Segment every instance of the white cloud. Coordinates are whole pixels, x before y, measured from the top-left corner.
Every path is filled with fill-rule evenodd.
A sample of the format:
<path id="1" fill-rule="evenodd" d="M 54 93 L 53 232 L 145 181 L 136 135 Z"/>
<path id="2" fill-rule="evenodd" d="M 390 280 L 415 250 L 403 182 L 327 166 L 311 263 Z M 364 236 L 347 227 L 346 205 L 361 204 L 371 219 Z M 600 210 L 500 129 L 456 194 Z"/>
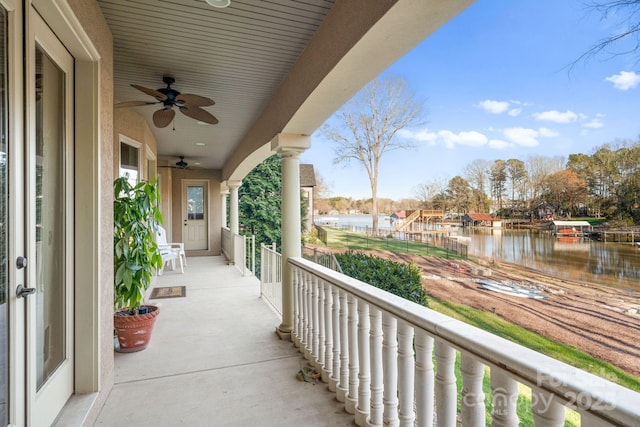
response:
<path id="1" fill-rule="evenodd" d="M 555 137 L 559 136 L 559 133 L 556 131 L 552 129 L 546 128 L 539 128 L 538 132 L 541 137 Z"/>
<path id="2" fill-rule="evenodd" d="M 402 129 L 398 132 L 399 136 L 409 139 L 412 139 L 421 142 L 427 142 L 431 144 L 435 143 L 438 137 L 436 133 L 428 131 L 428 129 L 426 129 L 416 132 L 404 129 Z"/>
<path id="3" fill-rule="evenodd" d="M 508 115 L 512 117 L 517 117 L 522 111 L 523 110 L 519 108 L 515 108 L 508 111 Z"/>
<path id="4" fill-rule="evenodd" d="M 568 123 L 575 122 L 578 118 L 578 114 L 568 110 L 564 113 L 556 110 L 550 110 L 544 112 L 538 113 L 534 113 L 533 117 L 537 120 L 545 121 L 549 121 L 557 123 Z"/>
<path id="5" fill-rule="evenodd" d="M 604 124 L 599 118 L 595 118 L 597 119 L 594 119 L 589 122 L 583 124 L 582 126 L 584 127 L 591 128 L 595 129 L 600 128 L 604 126 Z"/>
<path id="6" fill-rule="evenodd" d="M 482 146 L 487 144 L 488 138 L 482 133 L 475 131 L 461 132 L 457 134 L 448 130 L 438 131 L 438 135 L 448 148 L 452 148 L 456 145 L 460 145 L 476 147 Z"/>
<path id="7" fill-rule="evenodd" d="M 491 148 L 498 149 L 505 149 L 513 146 L 513 144 L 503 140 L 493 139 L 489 141 L 489 145 Z"/>
<path id="8" fill-rule="evenodd" d="M 605 81 L 612 82 L 615 88 L 624 91 L 635 88 L 640 84 L 640 75 L 632 71 L 621 71 L 621 72 L 605 78 Z"/>
<path id="9" fill-rule="evenodd" d="M 479 102 L 476 106 L 491 114 L 501 114 L 505 112 L 509 109 L 510 103 L 505 101 L 486 100 Z"/>
<path id="10" fill-rule="evenodd" d="M 506 128 L 503 132 L 506 138 L 513 143 L 522 146 L 530 147 L 534 147 L 539 145 L 538 137 L 539 135 L 538 131 L 533 129 L 521 128 Z"/>

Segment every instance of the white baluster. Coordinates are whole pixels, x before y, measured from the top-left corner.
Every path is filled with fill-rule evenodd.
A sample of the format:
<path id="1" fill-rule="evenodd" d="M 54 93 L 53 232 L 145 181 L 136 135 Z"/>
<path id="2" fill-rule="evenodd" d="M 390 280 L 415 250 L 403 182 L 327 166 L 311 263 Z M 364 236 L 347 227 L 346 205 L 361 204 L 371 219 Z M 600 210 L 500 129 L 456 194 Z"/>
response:
<path id="1" fill-rule="evenodd" d="M 532 387 L 532 411 L 535 427 L 560 427 L 564 426 L 565 420 L 565 408 L 563 405 L 556 401 L 552 394 Z"/>
<path id="2" fill-rule="evenodd" d="M 397 329 L 397 320 L 390 314 L 383 312 L 382 317 L 383 340 L 382 347 L 383 383 L 384 387 L 383 392 L 383 401 L 384 407 L 383 420 L 384 426 L 399 426 L 398 407 L 398 352 Z"/>
<path id="3" fill-rule="evenodd" d="M 435 381 L 436 391 L 436 409 L 437 413 L 438 427 L 456 427 L 456 409 L 457 397 L 456 380 L 454 371 L 455 355 L 455 350 L 451 346 L 440 340 L 435 340 L 435 346 L 436 364 L 437 368 Z"/>
<path id="4" fill-rule="evenodd" d="M 356 297 L 350 294 L 348 297 L 348 342 L 349 349 L 348 350 L 349 361 L 348 365 L 349 373 L 349 378 L 348 391 L 346 396 L 345 407 L 346 413 L 355 414 L 355 410 L 358 399 L 358 376 L 359 372 L 358 333 L 358 303 Z"/>
<path id="5" fill-rule="evenodd" d="M 318 297 L 317 303 L 318 319 L 318 350 L 315 367 L 318 372 L 320 372 L 324 364 L 325 350 L 325 333 L 324 310 L 324 284 L 322 280 L 315 278 L 315 284 Z"/>
<path id="6" fill-rule="evenodd" d="M 519 424 L 519 419 L 517 413 L 518 385 L 516 381 L 509 377 L 507 373 L 497 367 L 492 367 L 490 372 L 492 393 L 493 397 L 492 422 L 492 427 L 517 427 Z"/>
<path id="7" fill-rule="evenodd" d="M 311 358 L 311 344 L 309 332 L 311 331 L 311 326 L 309 323 L 310 320 L 309 315 L 309 302 L 311 291 L 311 287 L 309 283 L 308 278 L 309 273 L 302 272 L 302 277 L 304 285 L 301 289 L 303 290 L 302 297 L 302 324 L 303 328 L 302 333 L 302 344 L 304 344 L 303 352 L 304 354 L 304 358 L 308 360 Z"/>
<path id="8" fill-rule="evenodd" d="M 481 427 L 485 427 L 485 409 L 484 400 L 485 396 L 482 389 L 484 373 L 484 365 L 471 355 L 465 352 L 461 353 L 461 372 L 463 381 L 463 385 L 461 393 L 461 414 L 463 426 Z"/>
<path id="9" fill-rule="evenodd" d="M 346 402 L 346 396 L 349 385 L 349 351 L 348 347 L 349 343 L 348 330 L 348 318 L 347 295 L 345 291 L 340 290 L 339 295 L 339 303 L 340 307 L 339 316 L 340 357 L 340 380 L 337 386 L 337 392 L 336 397 L 339 402 Z"/>
<path id="10" fill-rule="evenodd" d="M 311 352 L 312 356 L 311 363 L 313 366 L 317 366 L 317 362 L 319 351 L 319 345 L 318 341 L 319 337 L 319 320 L 318 316 L 319 304 L 319 297 L 317 287 L 317 280 L 313 277 L 311 277 L 309 283 L 311 291 L 311 309 L 310 313 L 312 326 L 312 333 Z"/>
<path id="11" fill-rule="evenodd" d="M 435 398 L 434 389 L 434 375 L 433 354 L 434 338 L 430 336 L 422 330 L 416 330 L 415 337 L 416 365 L 416 418 L 418 427 L 432 427 L 434 418 L 434 402 Z"/>
<path id="12" fill-rule="evenodd" d="M 331 374 L 329 378 L 329 390 L 333 392 L 337 392 L 337 385 L 340 379 L 340 353 L 341 349 L 340 342 L 340 310 L 339 289 L 333 285 L 331 292 L 333 300 L 332 310 L 333 350 L 333 364 Z"/>
<path id="13" fill-rule="evenodd" d="M 313 275 L 308 273 L 307 284 L 307 307 L 305 311 L 305 316 L 307 320 L 308 325 L 306 343 L 309 349 L 309 358 L 311 366 L 315 365 L 315 359 L 316 355 L 314 352 L 313 344 L 315 329 L 318 325 L 314 323 L 313 312 L 313 308 L 316 302 L 314 300 L 314 288 Z"/>
<path id="14" fill-rule="evenodd" d="M 325 357 L 322 369 L 322 381 L 329 384 L 329 379 L 331 375 L 333 366 L 333 341 L 332 318 L 332 308 L 333 302 L 331 294 L 332 285 L 328 283 L 324 283 L 324 292 L 325 296 L 324 303 L 325 339 Z"/>
<path id="15" fill-rule="evenodd" d="M 415 368 L 413 342 L 414 330 L 409 324 L 403 321 L 398 321 L 398 376 L 399 418 L 399 423 L 401 427 L 413 427 L 415 418 L 414 409 L 414 380 Z"/>
<path id="16" fill-rule="evenodd" d="M 369 310 L 369 305 L 360 299 L 357 306 L 358 316 L 358 337 L 359 373 L 358 400 L 356 408 L 355 418 L 356 426 L 365 427 L 370 410 L 370 366 L 369 335 L 370 331 Z"/>
<path id="17" fill-rule="evenodd" d="M 371 379 L 371 393 L 370 414 L 366 424 L 369 426 L 381 426 L 383 421 L 383 388 L 384 390 L 383 379 L 382 348 L 382 314 L 380 310 L 374 307 L 370 307 L 370 320 L 371 324 L 370 335 L 370 357 Z"/>
<path id="18" fill-rule="evenodd" d="M 294 294 L 294 330 L 292 336 L 292 341 L 296 347 L 301 348 L 302 328 L 301 306 L 300 299 L 301 291 L 301 287 L 305 285 L 300 279 L 300 270 L 293 266 L 293 272 L 294 288 L 293 286 Z"/>

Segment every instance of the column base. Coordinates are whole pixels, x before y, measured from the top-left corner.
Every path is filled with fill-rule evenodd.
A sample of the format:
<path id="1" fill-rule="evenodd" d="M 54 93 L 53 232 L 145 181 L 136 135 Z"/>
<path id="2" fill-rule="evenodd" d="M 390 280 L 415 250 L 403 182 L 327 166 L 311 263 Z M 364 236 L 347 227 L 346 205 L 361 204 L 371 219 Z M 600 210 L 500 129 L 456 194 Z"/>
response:
<path id="1" fill-rule="evenodd" d="M 287 341 L 291 341 L 292 333 L 292 331 L 282 330 L 278 327 L 277 326 L 275 331 L 281 340 Z"/>
<path id="2" fill-rule="evenodd" d="M 348 392 L 345 398 L 345 411 L 348 413 L 353 415 L 356 412 L 357 398 L 353 398 L 348 395 Z"/>
<path id="3" fill-rule="evenodd" d="M 336 389 L 336 398 L 339 402 L 344 403 L 346 403 L 346 396 L 348 389 L 343 387 L 337 386 Z"/>
<path id="4" fill-rule="evenodd" d="M 368 412 L 364 412 L 360 410 L 360 409 L 356 407 L 355 410 L 355 424 L 360 427 L 366 427 L 367 425 L 367 421 L 369 414 Z"/>

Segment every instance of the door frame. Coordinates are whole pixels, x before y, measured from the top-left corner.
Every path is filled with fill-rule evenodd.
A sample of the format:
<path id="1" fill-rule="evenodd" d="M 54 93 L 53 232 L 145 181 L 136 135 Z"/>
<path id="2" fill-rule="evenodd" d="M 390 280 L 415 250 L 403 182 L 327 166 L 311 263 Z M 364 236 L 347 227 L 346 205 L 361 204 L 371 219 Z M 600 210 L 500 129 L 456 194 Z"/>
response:
<path id="1" fill-rule="evenodd" d="M 108 223 L 109 214 L 103 214 L 105 209 L 111 208 L 113 175 L 112 150 L 112 127 L 107 125 L 113 111 L 106 108 L 114 104 L 109 92 L 101 92 L 101 81 L 107 82 L 113 64 L 107 48 L 103 57 L 89 35 L 78 19 L 66 0 L 0 0 L 8 13 L 8 84 L 13 90 L 8 93 L 9 130 L 9 224 L 10 230 L 24 230 L 24 218 L 20 213 L 27 197 L 23 188 L 24 162 L 23 142 L 25 121 L 24 78 L 28 69 L 24 62 L 23 41 L 26 37 L 32 6 L 36 10 L 75 59 L 75 140 L 83 142 L 74 146 L 75 174 L 84 178 L 75 182 L 75 194 L 84 194 L 82 200 L 73 199 L 73 210 L 84 213 L 75 217 L 74 246 L 85 248 L 74 254 L 75 297 L 73 309 L 75 313 L 74 332 L 75 339 L 74 392 L 85 396 L 73 395 L 68 403 L 70 421 L 80 414 L 87 414 L 104 399 L 112 384 L 113 359 L 112 338 L 100 332 L 107 330 L 113 312 L 111 299 L 99 297 L 105 293 L 99 283 L 108 283 L 112 274 L 108 266 L 103 265 L 112 255 L 110 230 L 102 225 Z M 29 425 L 27 413 L 26 384 L 27 369 L 24 358 L 26 324 L 24 319 L 25 305 L 23 298 L 16 298 L 15 289 L 18 283 L 24 284 L 24 270 L 17 270 L 13 261 L 25 253 L 24 234 L 10 231 L 8 238 L 9 328 L 9 425 Z M 64 424 L 65 414 L 64 410 L 58 419 Z"/>
<path id="2" fill-rule="evenodd" d="M 204 188 L 204 203 L 205 225 L 206 229 L 205 231 L 206 247 L 203 249 L 197 249 L 187 250 L 185 246 L 185 251 L 190 251 L 194 253 L 203 252 L 203 253 L 211 250 L 211 244 L 209 236 L 210 234 L 210 199 L 209 190 L 210 182 L 206 179 L 181 179 L 181 241 L 186 244 L 186 236 L 184 224 L 187 219 L 186 217 L 187 211 L 186 207 L 187 203 L 187 189 L 189 185 L 202 185 Z"/>

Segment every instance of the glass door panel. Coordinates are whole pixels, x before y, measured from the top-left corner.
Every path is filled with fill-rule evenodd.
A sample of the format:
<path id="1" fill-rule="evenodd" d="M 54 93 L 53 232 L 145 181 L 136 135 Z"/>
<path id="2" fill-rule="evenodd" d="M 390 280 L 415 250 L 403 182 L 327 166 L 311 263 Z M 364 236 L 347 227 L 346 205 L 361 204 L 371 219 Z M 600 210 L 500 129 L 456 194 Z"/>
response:
<path id="1" fill-rule="evenodd" d="M 36 203 L 35 207 L 36 281 L 37 296 L 36 305 L 37 389 L 39 389 L 46 380 L 66 358 L 66 304 L 65 239 L 65 167 L 64 163 L 65 131 L 65 74 L 46 54 L 38 45 L 36 49 L 36 92 L 35 175 Z"/>

